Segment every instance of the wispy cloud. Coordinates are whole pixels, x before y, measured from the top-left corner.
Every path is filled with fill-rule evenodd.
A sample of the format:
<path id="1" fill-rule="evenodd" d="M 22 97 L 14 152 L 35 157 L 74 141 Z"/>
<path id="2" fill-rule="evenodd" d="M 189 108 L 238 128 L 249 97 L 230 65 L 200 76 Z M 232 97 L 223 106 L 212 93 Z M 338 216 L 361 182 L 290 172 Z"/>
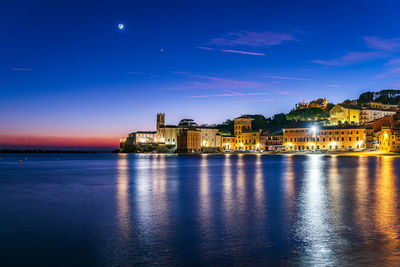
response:
<path id="1" fill-rule="evenodd" d="M 217 50 L 217 49 L 209 47 L 199 46 L 197 48 L 204 50 L 212 51 Z"/>
<path id="2" fill-rule="evenodd" d="M 386 54 L 381 52 L 375 51 L 371 51 L 367 52 L 350 52 L 341 57 L 325 60 L 313 60 L 312 63 L 328 66 L 342 66 L 346 65 L 359 63 L 384 57 L 386 56 Z"/>
<path id="3" fill-rule="evenodd" d="M 133 71 L 129 71 L 124 73 L 128 74 L 143 75 L 151 75 L 149 73 L 139 72 Z"/>
<path id="4" fill-rule="evenodd" d="M 222 52 L 235 53 L 249 55 L 263 56 L 267 55 L 265 53 L 251 52 L 247 51 L 235 50 L 225 49 L 221 49 Z"/>
<path id="5" fill-rule="evenodd" d="M 328 84 L 328 87 L 332 87 L 336 88 L 341 87 L 339 85 L 335 84 Z"/>
<path id="6" fill-rule="evenodd" d="M 185 86 L 180 86 L 179 89 L 237 89 L 264 89 L 265 85 L 261 83 L 253 81 L 247 81 L 228 79 L 219 77 L 195 74 L 187 72 L 177 71 L 172 72 L 172 73 L 186 76 L 192 78 L 199 79 L 199 80 L 187 82 Z"/>
<path id="7" fill-rule="evenodd" d="M 266 54 L 264 53 L 248 51 L 239 50 L 225 49 L 217 49 L 209 47 L 199 46 L 198 47 L 199 49 L 211 51 L 216 51 L 228 53 L 234 53 L 248 55 L 265 56 Z"/>
<path id="8" fill-rule="evenodd" d="M 32 69 L 30 68 L 12 68 L 13 71 L 32 71 Z"/>
<path id="9" fill-rule="evenodd" d="M 393 88 L 394 87 L 400 87 L 400 82 L 395 82 L 389 85 L 391 86 L 388 86 Z"/>
<path id="10" fill-rule="evenodd" d="M 366 41 L 368 47 L 374 49 L 388 51 L 394 51 L 399 48 L 400 48 L 400 38 L 388 38 L 384 39 L 377 36 L 368 36 L 364 37 L 364 39 L 365 43 Z"/>
<path id="11" fill-rule="evenodd" d="M 204 95 L 188 96 L 191 98 L 202 98 L 219 97 L 227 97 L 244 96 L 252 96 L 261 95 L 265 95 L 269 94 L 266 92 L 248 93 L 243 93 L 237 92 L 230 90 L 224 90 L 228 92 L 229 93 L 217 94 Z"/>
<path id="12" fill-rule="evenodd" d="M 267 75 L 262 75 L 262 77 L 274 79 L 287 80 L 304 81 L 309 81 L 312 79 L 303 78 L 293 77 L 283 76 Z"/>
<path id="13" fill-rule="evenodd" d="M 389 76 L 396 75 L 400 73 L 400 58 L 396 58 L 388 61 L 385 65 L 387 69 L 386 71 L 382 73 L 375 76 L 375 78 L 384 78 Z"/>
<path id="14" fill-rule="evenodd" d="M 298 41 L 293 34 L 287 33 L 273 32 L 269 31 L 263 32 L 259 32 L 244 31 L 238 32 L 229 33 L 222 37 L 218 38 L 211 39 L 208 44 L 216 45 L 229 46 L 241 46 L 258 47 L 262 47 L 276 45 L 280 44 L 285 41 Z"/>

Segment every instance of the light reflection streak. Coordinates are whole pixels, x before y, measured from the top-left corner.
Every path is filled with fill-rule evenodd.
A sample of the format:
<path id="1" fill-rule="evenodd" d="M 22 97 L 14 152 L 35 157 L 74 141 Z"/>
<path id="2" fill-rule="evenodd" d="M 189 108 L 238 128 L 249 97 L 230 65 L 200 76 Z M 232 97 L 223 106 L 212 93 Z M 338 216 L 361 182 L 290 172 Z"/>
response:
<path id="1" fill-rule="evenodd" d="M 293 214 L 293 210 L 295 205 L 295 175 L 293 163 L 293 155 L 287 155 L 285 158 L 285 164 L 286 162 L 285 171 L 285 196 L 287 204 L 288 209 L 288 213 L 286 214 Z"/>
<path id="2" fill-rule="evenodd" d="M 202 224 L 202 228 L 204 232 L 205 235 L 210 234 L 211 229 L 212 230 L 210 225 L 211 221 L 210 198 L 210 187 L 208 164 L 208 157 L 207 155 L 203 155 L 201 160 L 200 167 L 200 220 Z"/>
<path id="3" fill-rule="evenodd" d="M 117 163 L 118 174 L 117 185 L 117 215 L 119 226 L 122 236 L 126 239 L 128 239 L 130 233 L 131 227 L 131 217 L 130 202 L 129 185 L 128 162 L 126 155 L 119 155 Z"/>
<path id="4" fill-rule="evenodd" d="M 384 156 L 380 158 L 379 175 L 377 176 L 376 193 L 376 205 L 375 209 L 376 213 L 376 221 L 377 229 L 382 235 L 386 237 L 385 248 L 389 251 L 395 251 L 400 247 L 399 234 L 399 229 L 398 198 L 396 187 L 396 183 L 397 177 L 394 171 L 393 164 L 393 157 L 389 156 Z M 400 256 L 396 252 L 397 262 Z"/>
<path id="5" fill-rule="evenodd" d="M 258 214 L 262 216 L 264 210 L 263 206 L 264 202 L 264 181 L 262 164 L 261 155 L 257 155 L 257 158 L 255 164 L 255 169 L 254 189 L 256 201 L 256 208 L 258 211 L 257 215 Z"/>
<path id="6" fill-rule="evenodd" d="M 246 206 L 246 186 L 245 175 L 244 170 L 245 166 L 242 153 L 238 155 L 237 168 L 237 176 L 236 181 L 237 179 L 236 186 L 236 190 L 239 202 L 239 205 L 241 212 L 245 212 Z"/>
<path id="7" fill-rule="evenodd" d="M 339 173 L 338 162 L 338 157 L 335 155 L 331 155 L 329 158 L 330 160 L 328 176 L 328 180 L 330 199 L 331 197 L 330 205 L 332 209 L 333 216 L 336 225 L 341 224 L 342 206 L 342 188 L 341 177 Z"/>
<path id="8" fill-rule="evenodd" d="M 233 207 L 233 199 L 232 192 L 233 188 L 232 181 L 231 160 L 230 154 L 226 154 L 225 157 L 224 163 L 223 184 L 223 194 L 224 210 L 227 215 L 225 215 L 230 217 Z"/>
<path id="9" fill-rule="evenodd" d="M 167 189 L 167 183 L 166 162 L 165 155 L 161 155 L 156 158 L 152 158 L 152 171 L 153 169 L 152 178 L 152 204 L 156 218 L 158 222 L 158 225 L 164 224 L 168 219 L 168 212 Z"/>
<path id="10" fill-rule="evenodd" d="M 300 195 L 300 216 L 299 237 L 306 243 L 305 260 L 312 265 L 334 265 L 334 259 L 332 253 L 332 247 L 329 245 L 332 243 L 329 231 L 329 225 L 327 209 L 327 203 L 325 183 L 326 178 L 323 172 L 323 155 L 309 155 L 308 157 L 306 173 L 304 179 Z"/>
<path id="11" fill-rule="evenodd" d="M 151 190 L 151 162 L 149 158 L 140 158 L 135 159 L 136 167 L 136 177 L 135 181 L 136 187 L 136 195 L 135 193 L 136 200 L 137 214 L 138 212 L 137 218 L 141 227 L 141 231 L 148 233 L 150 233 L 153 225 L 152 221 L 153 217 L 152 215 Z"/>
<path id="12" fill-rule="evenodd" d="M 369 193 L 368 191 L 369 187 L 368 170 L 368 157 L 363 156 L 359 156 L 358 161 L 357 176 L 355 180 L 355 193 L 354 191 L 356 203 L 355 212 L 356 222 L 363 237 L 367 239 L 370 234 L 370 228 L 368 204 Z"/>

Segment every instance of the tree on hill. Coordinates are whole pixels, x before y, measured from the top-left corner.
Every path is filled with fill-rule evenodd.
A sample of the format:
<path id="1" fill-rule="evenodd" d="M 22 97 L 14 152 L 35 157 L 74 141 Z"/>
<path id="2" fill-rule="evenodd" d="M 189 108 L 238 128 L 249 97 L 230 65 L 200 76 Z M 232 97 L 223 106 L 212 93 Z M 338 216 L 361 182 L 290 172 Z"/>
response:
<path id="1" fill-rule="evenodd" d="M 399 104 L 400 100 L 400 90 L 387 89 L 385 90 L 381 90 L 380 92 L 376 92 L 375 95 L 374 101 L 377 102 L 385 104 L 391 104 L 395 105 Z"/>
<path id="2" fill-rule="evenodd" d="M 326 111 L 322 109 L 318 108 L 307 108 L 309 109 L 305 109 L 297 110 L 295 109 L 289 112 L 286 116 L 287 120 L 306 121 L 317 121 L 321 120 L 326 119 L 329 117 L 329 113 Z"/>
<path id="3" fill-rule="evenodd" d="M 233 135 L 234 131 L 234 121 L 229 119 L 226 120 L 226 121 L 216 126 L 219 131 L 220 134 L 223 135 Z"/>
<path id="4" fill-rule="evenodd" d="M 365 92 L 360 95 L 358 100 L 357 100 L 359 104 L 362 104 L 374 101 L 374 93 L 372 92 Z"/>

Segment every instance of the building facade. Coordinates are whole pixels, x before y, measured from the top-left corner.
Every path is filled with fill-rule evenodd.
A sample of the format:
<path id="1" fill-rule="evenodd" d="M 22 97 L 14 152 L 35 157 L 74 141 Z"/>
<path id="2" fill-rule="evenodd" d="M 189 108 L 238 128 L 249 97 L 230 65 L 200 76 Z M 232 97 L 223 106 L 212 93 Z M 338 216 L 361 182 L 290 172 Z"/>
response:
<path id="1" fill-rule="evenodd" d="M 126 139 L 126 141 L 125 141 L 128 146 L 131 145 L 143 144 L 148 143 L 156 143 L 156 132 L 150 131 L 137 131 L 139 132 L 130 133 Z"/>
<path id="2" fill-rule="evenodd" d="M 391 152 L 400 152 L 400 112 L 397 112 L 396 114 L 392 116 L 392 121 L 388 124 L 384 125 L 379 132 L 376 133 L 377 137 L 379 149 L 380 151 Z"/>
<path id="3" fill-rule="evenodd" d="M 195 128 L 185 128 L 187 129 L 182 129 L 177 137 L 177 152 L 184 153 L 197 153 L 201 152 L 201 131 Z"/>
<path id="4" fill-rule="evenodd" d="M 268 134 L 260 136 L 260 146 L 261 146 L 263 150 L 274 151 L 278 151 L 283 149 L 283 134 Z"/>
<path id="5" fill-rule="evenodd" d="M 226 151 L 233 150 L 237 149 L 236 148 L 235 136 L 222 136 L 222 149 Z"/>
<path id="6" fill-rule="evenodd" d="M 260 132 L 258 131 L 252 130 L 252 128 L 251 124 L 252 120 L 250 117 L 246 116 L 240 116 L 242 117 L 235 118 L 234 121 L 234 131 L 236 144 L 235 146 L 236 150 L 260 150 Z"/>
<path id="7" fill-rule="evenodd" d="M 362 149 L 366 147 L 366 130 L 364 126 L 344 126 L 342 127 L 323 127 L 319 129 L 315 128 L 291 128 L 283 130 L 283 144 L 286 150 L 291 151 L 328 150 L 341 150 Z"/>
<path id="8" fill-rule="evenodd" d="M 382 118 L 386 116 L 392 116 L 397 113 L 395 112 L 397 111 L 386 109 L 376 109 L 366 108 L 362 108 L 360 111 L 360 124 L 364 124 Z"/>
<path id="9" fill-rule="evenodd" d="M 360 122 L 360 108 L 351 105 L 337 104 L 329 111 L 330 117 L 330 125 L 349 124 L 359 124 Z"/>

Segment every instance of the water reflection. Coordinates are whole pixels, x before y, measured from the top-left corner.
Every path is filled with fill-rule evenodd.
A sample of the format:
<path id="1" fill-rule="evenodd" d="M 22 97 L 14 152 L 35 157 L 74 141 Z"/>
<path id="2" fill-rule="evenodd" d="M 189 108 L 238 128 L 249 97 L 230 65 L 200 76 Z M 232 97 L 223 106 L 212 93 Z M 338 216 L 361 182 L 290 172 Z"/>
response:
<path id="1" fill-rule="evenodd" d="M 258 211 L 256 214 L 261 218 L 259 219 L 263 218 L 264 212 L 264 184 L 264 180 L 265 178 L 263 174 L 263 168 L 262 159 L 261 155 L 257 155 L 257 158 L 255 164 L 255 173 L 254 182 L 255 202 L 255 206 Z"/>
<path id="2" fill-rule="evenodd" d="M 370 220 L 368 207 L 369 191 L 368 168 L 368 157 L 364 156 L 360 156 L 358 159 L 358 163 L 357 174 L 355 181 L 355 188 L 354 192 L 355 198 L 355 214 L 356 222 L 359 228 L 361 236 L 368 237 L 370 233 L 370 227 L 369 220 Z"/>
<path id="3" fill-rule="evenodd" d="M 124 238 L 127 240 L 131 229 L 131 215 L 130 204 L 129 185 L 130 181 L 128 171 L 128 160 L 126 155 L 119 155 L 117 163 L 118 172 L 117 187 L 117 213 L 118 221 L 121 233 Z"/>
<path id="4" fill-rule="evenodd" d="M 212 211 L 209 209 L 211 208 L 210 189 L 209 173 L 208 166 L 208 155 L 203 155 L 201 159 L 200 166 L 200 182 L 199 187 L 200 193 L 199 191 L 200 215 L 199 213 L 203 233 L 209 238 L 209 236 L 212 230 L 210 225 L 211 223 L 211 219 Z"/>
<path id="5" fill-rule="evenodd" d="M 396 251 L 400 248 L 399 231 L 398 197 L 396 185 L 397 177 L 393 165 L 393 157 L 385 156 L 380 158 L 380 163 L 379 174 L 376 183 L 376 205 L 375 209 L 376 215 L 376 222 L 377 230 L 385 237 L 384 248 L 389 251 Z M 392 257 L 385 259 L 389 261 L 397 261 L 399 264 L 400 255 L 397 253 L 390 256 Z"/>
<path id="6" fill-rule="evenodd" d="M 325 183 L 326 177 L 324 173 L 324 163 L 323 156 L 319 155 L 309 155 L 306 164 L 306 170 L 299 198 L 300 202 L 300 208 L 298 234 L 299 238 L 307 245 L 304 247 L 305 251 L 302 261 L 307 262 L 308 264 L 331 265 L 335 265 L 335 259 L 332 254 L 332 238 L 330 235 L 328 212 L 327 193 Z"/>

